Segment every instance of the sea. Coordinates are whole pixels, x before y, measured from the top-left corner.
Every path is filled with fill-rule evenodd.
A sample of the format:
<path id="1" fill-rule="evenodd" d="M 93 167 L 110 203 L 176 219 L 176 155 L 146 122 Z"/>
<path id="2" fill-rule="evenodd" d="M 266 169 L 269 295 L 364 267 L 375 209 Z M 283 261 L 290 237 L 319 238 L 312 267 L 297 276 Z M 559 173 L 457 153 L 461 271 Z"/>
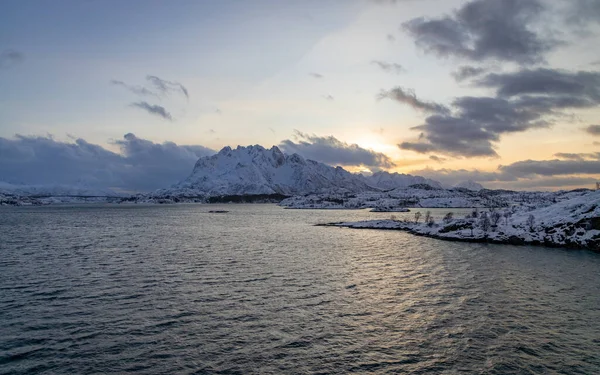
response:
<path id="1" fill-rule="evenodd" d="M 586 250 L 449 242 L 394 231 L 368 230 L 315 226 L 322 223 L 387 218 L 391 213 L 372 213 L 367 210 L 287 210 L 272 204 L 174 205 L 116 205 L 92 204 L 33 207 L 0 207 L 0 374 L 507 374 L 600 374 L 600 254 Z M 452 209 L 430 210 L 437 219 Z M 455 217 L 465 213 L 454 209 Z M 413 213 L 392 215 L 411 217 Z"/>

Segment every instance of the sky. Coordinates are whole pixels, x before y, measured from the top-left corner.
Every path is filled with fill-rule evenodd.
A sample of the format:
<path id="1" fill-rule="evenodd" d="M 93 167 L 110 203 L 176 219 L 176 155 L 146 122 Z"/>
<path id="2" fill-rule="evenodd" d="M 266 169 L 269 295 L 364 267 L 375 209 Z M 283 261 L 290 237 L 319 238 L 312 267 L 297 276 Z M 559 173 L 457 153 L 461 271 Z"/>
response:
<path id="1" fill-rule="evenodd" d="M 250 145 L 279 146 L 283 151 L 362 173 L 385 171 L 421 175 L 449 185 L 471 179 L 489 188 L 553 190 L 595 186 L 600 177 L 600 47 L 600 5 L 600 0 L 228 0 L 218 1 L 91 0 L 31 1 L 4 0 L 0 17 L 0 182 L 15 184 L 71 184 L 143 191 L 169 186 L 186 177 L 199 157 L 210 155 L 224 146 Z"/>

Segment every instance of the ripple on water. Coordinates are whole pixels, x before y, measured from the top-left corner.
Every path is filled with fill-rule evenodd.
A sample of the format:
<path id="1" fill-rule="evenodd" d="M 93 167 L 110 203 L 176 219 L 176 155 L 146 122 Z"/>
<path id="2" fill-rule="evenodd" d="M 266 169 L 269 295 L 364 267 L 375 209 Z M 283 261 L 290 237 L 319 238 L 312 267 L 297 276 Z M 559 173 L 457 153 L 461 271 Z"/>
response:
<path id="1" fill-rule="evenodd" d="M 304 211 L 284 210 L 272 205 L 227 205 L 228 214 L 215 216 L 203 205 L 159 206 L 93 206 L 77 207 L 41 207 L 1 209 L 0 218 L 0 373 L 15 374 L 46 373 L 81 374 L 110 372 L 239 374 L 454 373 L 600 373 L 600 294 L 600 255 L 582 251 L 443 242 L 399 232 L 352 230 L 311 226 L 316 223 L 386 217 L 390 215 L 360 211 Z"/>

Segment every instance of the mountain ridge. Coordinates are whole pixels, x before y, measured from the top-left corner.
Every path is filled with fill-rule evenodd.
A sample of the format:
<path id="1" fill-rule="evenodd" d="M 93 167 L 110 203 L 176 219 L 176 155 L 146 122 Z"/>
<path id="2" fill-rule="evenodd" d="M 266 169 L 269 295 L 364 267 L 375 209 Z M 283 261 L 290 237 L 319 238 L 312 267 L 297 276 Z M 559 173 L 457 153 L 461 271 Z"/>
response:
<path id="1" fill-rule="evenodd" d="M 339 166 L 335 167 L 305 158 L 298 154 L 284 154 L 276 145 L 268 149 L 260 145 L 240 146 L 234 149 L 228 146 L 223 148 L 215 155 L 199 158 L 195 165 L 191 174 L 184 180 L 170 188 L 157 191 L 157 195 L 189 196 L 258 195 L 273 194 L 292 195 L 333 192 L 340 193 L 351 193 L 399 188 L 421 183 L 431 184 L 435 187 L 442 187 L 439 182 L 416 176 L 385 172 L 379 172 L 369 177 L 352 173 Z"/>

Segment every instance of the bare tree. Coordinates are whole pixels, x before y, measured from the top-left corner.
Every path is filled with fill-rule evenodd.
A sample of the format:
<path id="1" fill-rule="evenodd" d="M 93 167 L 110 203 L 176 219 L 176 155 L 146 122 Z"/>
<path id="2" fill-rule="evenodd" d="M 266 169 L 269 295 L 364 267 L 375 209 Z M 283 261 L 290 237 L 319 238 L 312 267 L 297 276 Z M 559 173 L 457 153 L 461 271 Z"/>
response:
<path id="1" fill-rule="evenodd" d="M 489 218 L 486 212 L 483 212 L 480 217 L 480 218 L 479 222 L 480 226 L 484 232 L 488 232 L 490 228 L 491 223 Z"/>
<path id="2" fill-rule="evenodd" d="M 512 212 L 510 211 L 505 211 L 503 214 L 503 215 L 505 219 L 505 225 L 508 225 L 508 221 L 511 216 L 512 216 Z"/>
<path id="3" fill-rule="evenodd" d="M 422 215 L 421 212 L 415 212 L 415 216 L 414 214 L 415 219 L 415 223 L 418 223 L 420 218 L 421 218 Z"/>
<path id="4" fill-rule="evenodd" d="M 533 214 L 530 214 L 527 219 L 526 222 L 527 227 L 528 225 L 529 230 L 533 232 L 535 225 L 535 218 Z"/>
<path id="5" fill-rule="evenodd" d="M 424 221 L 426 222 L 424 223 L 429 223 L 429 222 L 431 218 L 431 211 L 426 211 Z"/>
<path id="6" fill-rule="evenodd" d="M 502 216 L 500 213 L 500 212 L 493 210 L 490 214 L 490 219 L 493 226 L 496 227 Z"/>

